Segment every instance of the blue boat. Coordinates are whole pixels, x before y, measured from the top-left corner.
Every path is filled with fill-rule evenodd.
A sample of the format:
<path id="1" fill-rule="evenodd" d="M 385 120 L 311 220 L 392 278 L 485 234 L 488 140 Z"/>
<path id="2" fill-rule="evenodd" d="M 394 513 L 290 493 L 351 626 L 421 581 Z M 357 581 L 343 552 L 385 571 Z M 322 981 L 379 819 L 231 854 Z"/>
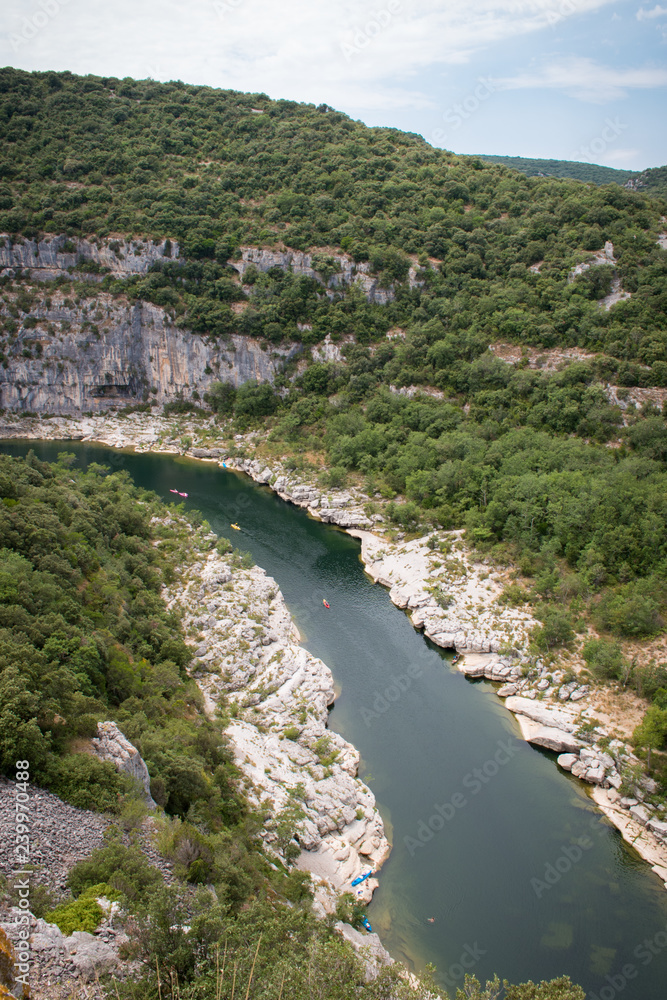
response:
<path id="1" fill-rule="evenodd" d="M 367 917 L 363 917 L 362 922 L 362 924 L 367 931 L 371 933 L 372 933 L 372 927 Z"/>
<path id="2" fill-rule="evenodd" d="M 353 887 L 358 885 L 373 875 L 373 871 L 371 870 L 366 873 L 354 879 L 351 883 Z"/>

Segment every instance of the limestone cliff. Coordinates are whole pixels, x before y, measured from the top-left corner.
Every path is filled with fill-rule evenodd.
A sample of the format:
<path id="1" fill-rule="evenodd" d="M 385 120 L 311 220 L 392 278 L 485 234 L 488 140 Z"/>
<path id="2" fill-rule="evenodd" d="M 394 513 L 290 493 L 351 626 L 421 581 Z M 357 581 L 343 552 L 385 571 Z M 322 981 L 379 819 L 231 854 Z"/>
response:
<path id="1" fill-rule="evenodd" d="M 14 240 L 7 234 L 0 234 L 0 276 L 13 275 L 17 269 L 27 272 L 31 278 L 41 280 L 53 279 L 81 266 L 96 265 L 96 269 L 84 272 L 89 280 L 99 280 L 102 273 L 110 273 L 118 277 L 140 274 L 145 274 L 156 261 L 167 256 L 178 258 L 179 244 L 156 243 L 150 240 L 97 240 L 71 239 L 64 235 L 55 236 L 37 241 L 22 238 Z"/>
<path id="2" fill-rule="evenodd" d="M 245 247 L 241 247 L 241 261 L 228 262 L 242 277 L 251 266 L 262 272 L 267 272 L 275 267 L 306 277 L 313 278 L 321 282 L 332 291 L 347 285 L 357 285 L 361 290 L 369 302 L 384 305 L 394 299 L 394 289 L 380 287 L 378 277 L 371 274 L 369 262 L 357 263 L 346 254 L 334 253 L 308 253 L 290 250 L 283 251 Z M 408 281 L 410 289 L 419 284 L 415 268 L 411 267 L 408 274 Z"/>
<path id="3" fill-rule="evenodd" d="M 41 285 L 27 288 L 31 304 L 11 290 L 0 305 L 0 316 L 11 329 L 12 315 L 20 315 L 20 328 L 10 338 L 0 370 L 0 406 L 11 411 L 63 414 L 106 411 L 115 406 L 151 400 L 160 405 L 181 398 L 197 400 L 217 380 L 238 385 L 252 379 L 259 382 L 272 381 L 286 359 L 299 350 L 299 344 L 265 351 L 257 340 L 234 335 L 225 341 L 214 341 L 192 334 L 177 324 L 163 308 L 145 302 L 133 303 L 100 290 L 96 296 L 77 303 L 66 297 L 60 288 Z M 50 258 L 43 253 L 40 259 L 46 263 Z"/>
<path id="4" fill-rule="evenodd" d="M 238 335 L 216 340 L 189 332 L 186 319 L 176 319 L 174 311 L 143 301 L 134 302 L 98 288 L 96 294 L 72 300 L 69 282 L 72 277 L 95 288 L 106 276 L 125 279 L 147 274 L 154 265 L 167 259 L 181 263 L 178 243 L 115 239 L 76 239 L 60 235 L 40 240 L 16 239 L 0 234 L 0 277 L 23 280 L 9 284 L 0 304 L 0 321 L 7 336 L 0 343 L 0 407 L 11 411 L 63 415 L 105 412 L 115 406 L 152 401 L 157 405 L 178 400 L 199 400 L 215 380 L 239 385 L 249 380 L 272 381 L 288 359 L 301 350 L 299 343 L 275 348 L 252 338 Z M 339 253 L 330 254 L 242 247 L 239 259 L 226 262 L 241 282 L 250 266 L 265 273 L 274 267 L 319 281 L 329 298 L 345 286 L 357 286 L 369 302 L 383 305 L 394 299 L 394 289 L 382 287 L 368 264 Z M 326 360 L 341 359 L 340 349 L 328 341 L 321 356 Z M 410 288 L 420 283 L 417 272 L 412 266 L 407 277 Z M 252 298 L 253 285 L 243 285 L 245 293 Z M 64 292 L 56 278 L 67 278 Z"/>

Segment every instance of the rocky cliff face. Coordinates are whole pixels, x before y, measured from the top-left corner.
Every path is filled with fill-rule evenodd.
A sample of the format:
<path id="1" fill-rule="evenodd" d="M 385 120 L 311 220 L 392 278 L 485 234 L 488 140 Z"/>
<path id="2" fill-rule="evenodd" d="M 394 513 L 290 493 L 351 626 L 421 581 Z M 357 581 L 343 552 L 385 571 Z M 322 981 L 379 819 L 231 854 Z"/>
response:
<path id="1" fill-rule="evenodd" d="M 115 723 L 111 721 L 97 723 L 98 737 L 91 740 L 94 752 L 101 760 L 113 763 L 117 770 L 132 777 L 142 789 L 144 801 L 151 810 L 157 806 L 150 793 L 150 777 L 147 766 L 136 748 L 123 734 Z"/>
<path id="2" fill-rule="evenodd" d="M 74 301 L 64 295 L 59 284 L 51 284 L 59 277 L 82 279 L 95 287 L 107 274 L 119 279 L 146 274 L 154 264 L 165 259 L 180 260 L 178 243 L 115 239 L 72 239 L 62 235 L 36 241 L 0 235 L 0 277 L 25 279 L 19 287 L 10 285 L 0 304 L 0 319 L 9 338 L 0 345 L 0 407 L 11 411 L 63 415 L 105 412 L 115 406 L 152 400 L 159 405 L 181 399 L 200 399 L 214 380 L 239 385 L 249 380 L 272 381 L 287 359 L 301 350 L 298 344 L 269 349 L 249 337 L 232 336 L 222 343 L 189 333 L 166 309 L 144 302 L 133 303 L 100 290 L 97 295 Z M 357 263 L 345 254 L 316 254 L 243 247 L 240 260 L 228 262 L 241 279 L 251 266 L 265 273 L 275 267 L 318 280 L 331 298 L 343 286 L 357 285 L 370 302 L 385 304 L 395 298 L 393 288 L 381 288 L 368 263 Z M 329 341 L 316 356 L 326 360 L 341 359 L 340 349 Z M 409 287 L 420 284 L 415 268 L 409 268 Z"/>
<path id="3" fill-rule="evenodd" d="M 242 277 L 251 266 L 262 272 L 267 272 L 275 267 L 293 272 L 298 275 L 316 279 L 332 290 L 348 285 L 357 284 L 370 303 L 385 304 L 395 299 L 392 288 L 380 288 L 378 278 L 370 275 L 370 266 L 367 262 L 357 263 L 350 257 L 344 254 L 312 254 L 299 251 L 278 251 L 244 246 L 241 250 L 241 260 L 228 262 Z M 411 288 L 419 284 L 416 271 L 412 266 L 409 270 L 408 281 Z M 325 257 L 328 265 L 324 270 L 320 263 Z M 328 274 L 335 267 L 335 273 Z"/>
<path id="4" fill-rule="evenodd" d="M 203 394 L 215 380 L 239 385 L 251 379 L 271 382 L 287 358 L 300 349 L 298 345 L 265 351 L 256 340 L 235 335 L 225 342 L 210 342 L 174 324 L 163 308 L 147 303 L 132 304 L 103 292 L 78 304 L 64 297 L 59 288 L 33 288 L 29 319 L 8 346 L 0 373 L 0 407 L 14 411 L 62 414 L 105 411 L 114 406 L 151 400 L 158 404 Z M 17 296 L 10 292 L 0 307 L 0 318 L 9 318 Z"/>
<path id="5" fill-rule="evenodd" d="M 0 276 L 15 273 L 17 269 L 29 272 L 31 277 L 40 280 L 49 280 L 68 273 L 68 269 L 93 263 L 103 272 L 119 277 L 146 273 L 152 264 L 166 256 L 177 258 L 179 251 L 178 243 L 156 243 L 150 240 L 97 240 L 71 239 L 64 235 L 55 236 L 38 241 L 23 239 L 13 240 L 8 234 L 0 234 Z M 89 271 L 87 276 L 93 280 L 101 276 Z"/>

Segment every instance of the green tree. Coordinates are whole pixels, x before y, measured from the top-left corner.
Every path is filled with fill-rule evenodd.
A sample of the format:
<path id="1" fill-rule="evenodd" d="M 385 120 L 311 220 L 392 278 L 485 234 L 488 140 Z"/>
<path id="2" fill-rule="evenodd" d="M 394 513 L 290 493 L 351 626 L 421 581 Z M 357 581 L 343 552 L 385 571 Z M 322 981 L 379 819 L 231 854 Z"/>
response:
<path id="1" fill-rule="evenodd" d="M 661 708 L 656 705 L 651 705 L 647 710 L 643 720 L 635 729 L 633 733 L 633 745 L 639 749 L 645 750 L 647 754 L 647 766 L 650 771 L 652 750 L 662 750 L 667 740 L 667 709 Z"/>

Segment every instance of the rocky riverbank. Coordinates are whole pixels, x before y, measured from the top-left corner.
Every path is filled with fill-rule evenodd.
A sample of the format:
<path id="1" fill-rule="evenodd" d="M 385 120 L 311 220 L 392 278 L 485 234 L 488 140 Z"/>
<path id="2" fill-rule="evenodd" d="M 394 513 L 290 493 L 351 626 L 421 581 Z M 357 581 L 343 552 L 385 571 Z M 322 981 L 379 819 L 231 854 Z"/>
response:
<path id="1" fill-rule="evenodd" d="M 238 766 L 247 779 L 246 793 L 256 809 L 265 809 L 268 818 L 261 834 L 270 853 L 274 852 L 283 860 L 290 843 L 301 849 L 296 864 L 315 875 L 316 907 L 321 913 L 333 912 L 340 893 L 353 890 L 363 902 L 369 901 L 378 881 L 369 878 L 355 891 L 350 884 L 357 875 L 380 868 L 390 850 L 372 792 L 357 776 L 359 753 L 339 735 L 327 729 L 328 710 L 335 698 L 332 674 L 326 665 L 298 644 L 300 638 L 276 582 L 259 567 L 242 567 L 236 555 L 221 555 L 213 546 L 216 535 L 210 535 L 194 548 L 192 561 L 182 569 L 181 578 L 164 592 L 168 607 L 178 609 L 195 654 L 191 671 L 203 693 L 206 711 L 213 715 L 222 699 L 229 700 L 232 719 L 227 729 Z"/>
<path id="2" fill-rule="evenodd" d="M 245 473 L 276 491 L 282 498 L 308 510 L 311 516 L 341 527 L 361 540 L 364 566 L 373 580 L 389 588 L 392 601 L 409 614 L 413 624 L 438 645 L 456 650 L 458 669 L 471 678 L 482 678 L 502 685 L 497 692 L 514 715 L 524 740 L 559 753 L 558 765 L 590 784 L 595 802 L 667 885 L 667 815 L 647 802 L 656 787 L 649 777 L 636 778 L 632 773 L 640 763 L 624 740 L 613 739 L 614 719 L 600 723 L 596 716 L 596 692 L 570 666 L 548 665 L 528 652 L 528 634 L 537 623 L 528 610 L 506 606 L 498 601 L 509 578 L 507 571 L 472 555 L 458 531 L 436 532 L 418 539 L 392 541 L 384 535 L 383 514 L 368 512 L 370 498 L 358 490 L 323 490 L 275 462 L 269 464 L 253 457 L 260 439 L 253 435 L 237 435 L 232 445 L 223 443 L 215 421 L 172 421 L 146 414 L 123 417 L 6 419 L 0 430 L 2 437 L 91 440 L 117 448 L 185 454 Z"/>

